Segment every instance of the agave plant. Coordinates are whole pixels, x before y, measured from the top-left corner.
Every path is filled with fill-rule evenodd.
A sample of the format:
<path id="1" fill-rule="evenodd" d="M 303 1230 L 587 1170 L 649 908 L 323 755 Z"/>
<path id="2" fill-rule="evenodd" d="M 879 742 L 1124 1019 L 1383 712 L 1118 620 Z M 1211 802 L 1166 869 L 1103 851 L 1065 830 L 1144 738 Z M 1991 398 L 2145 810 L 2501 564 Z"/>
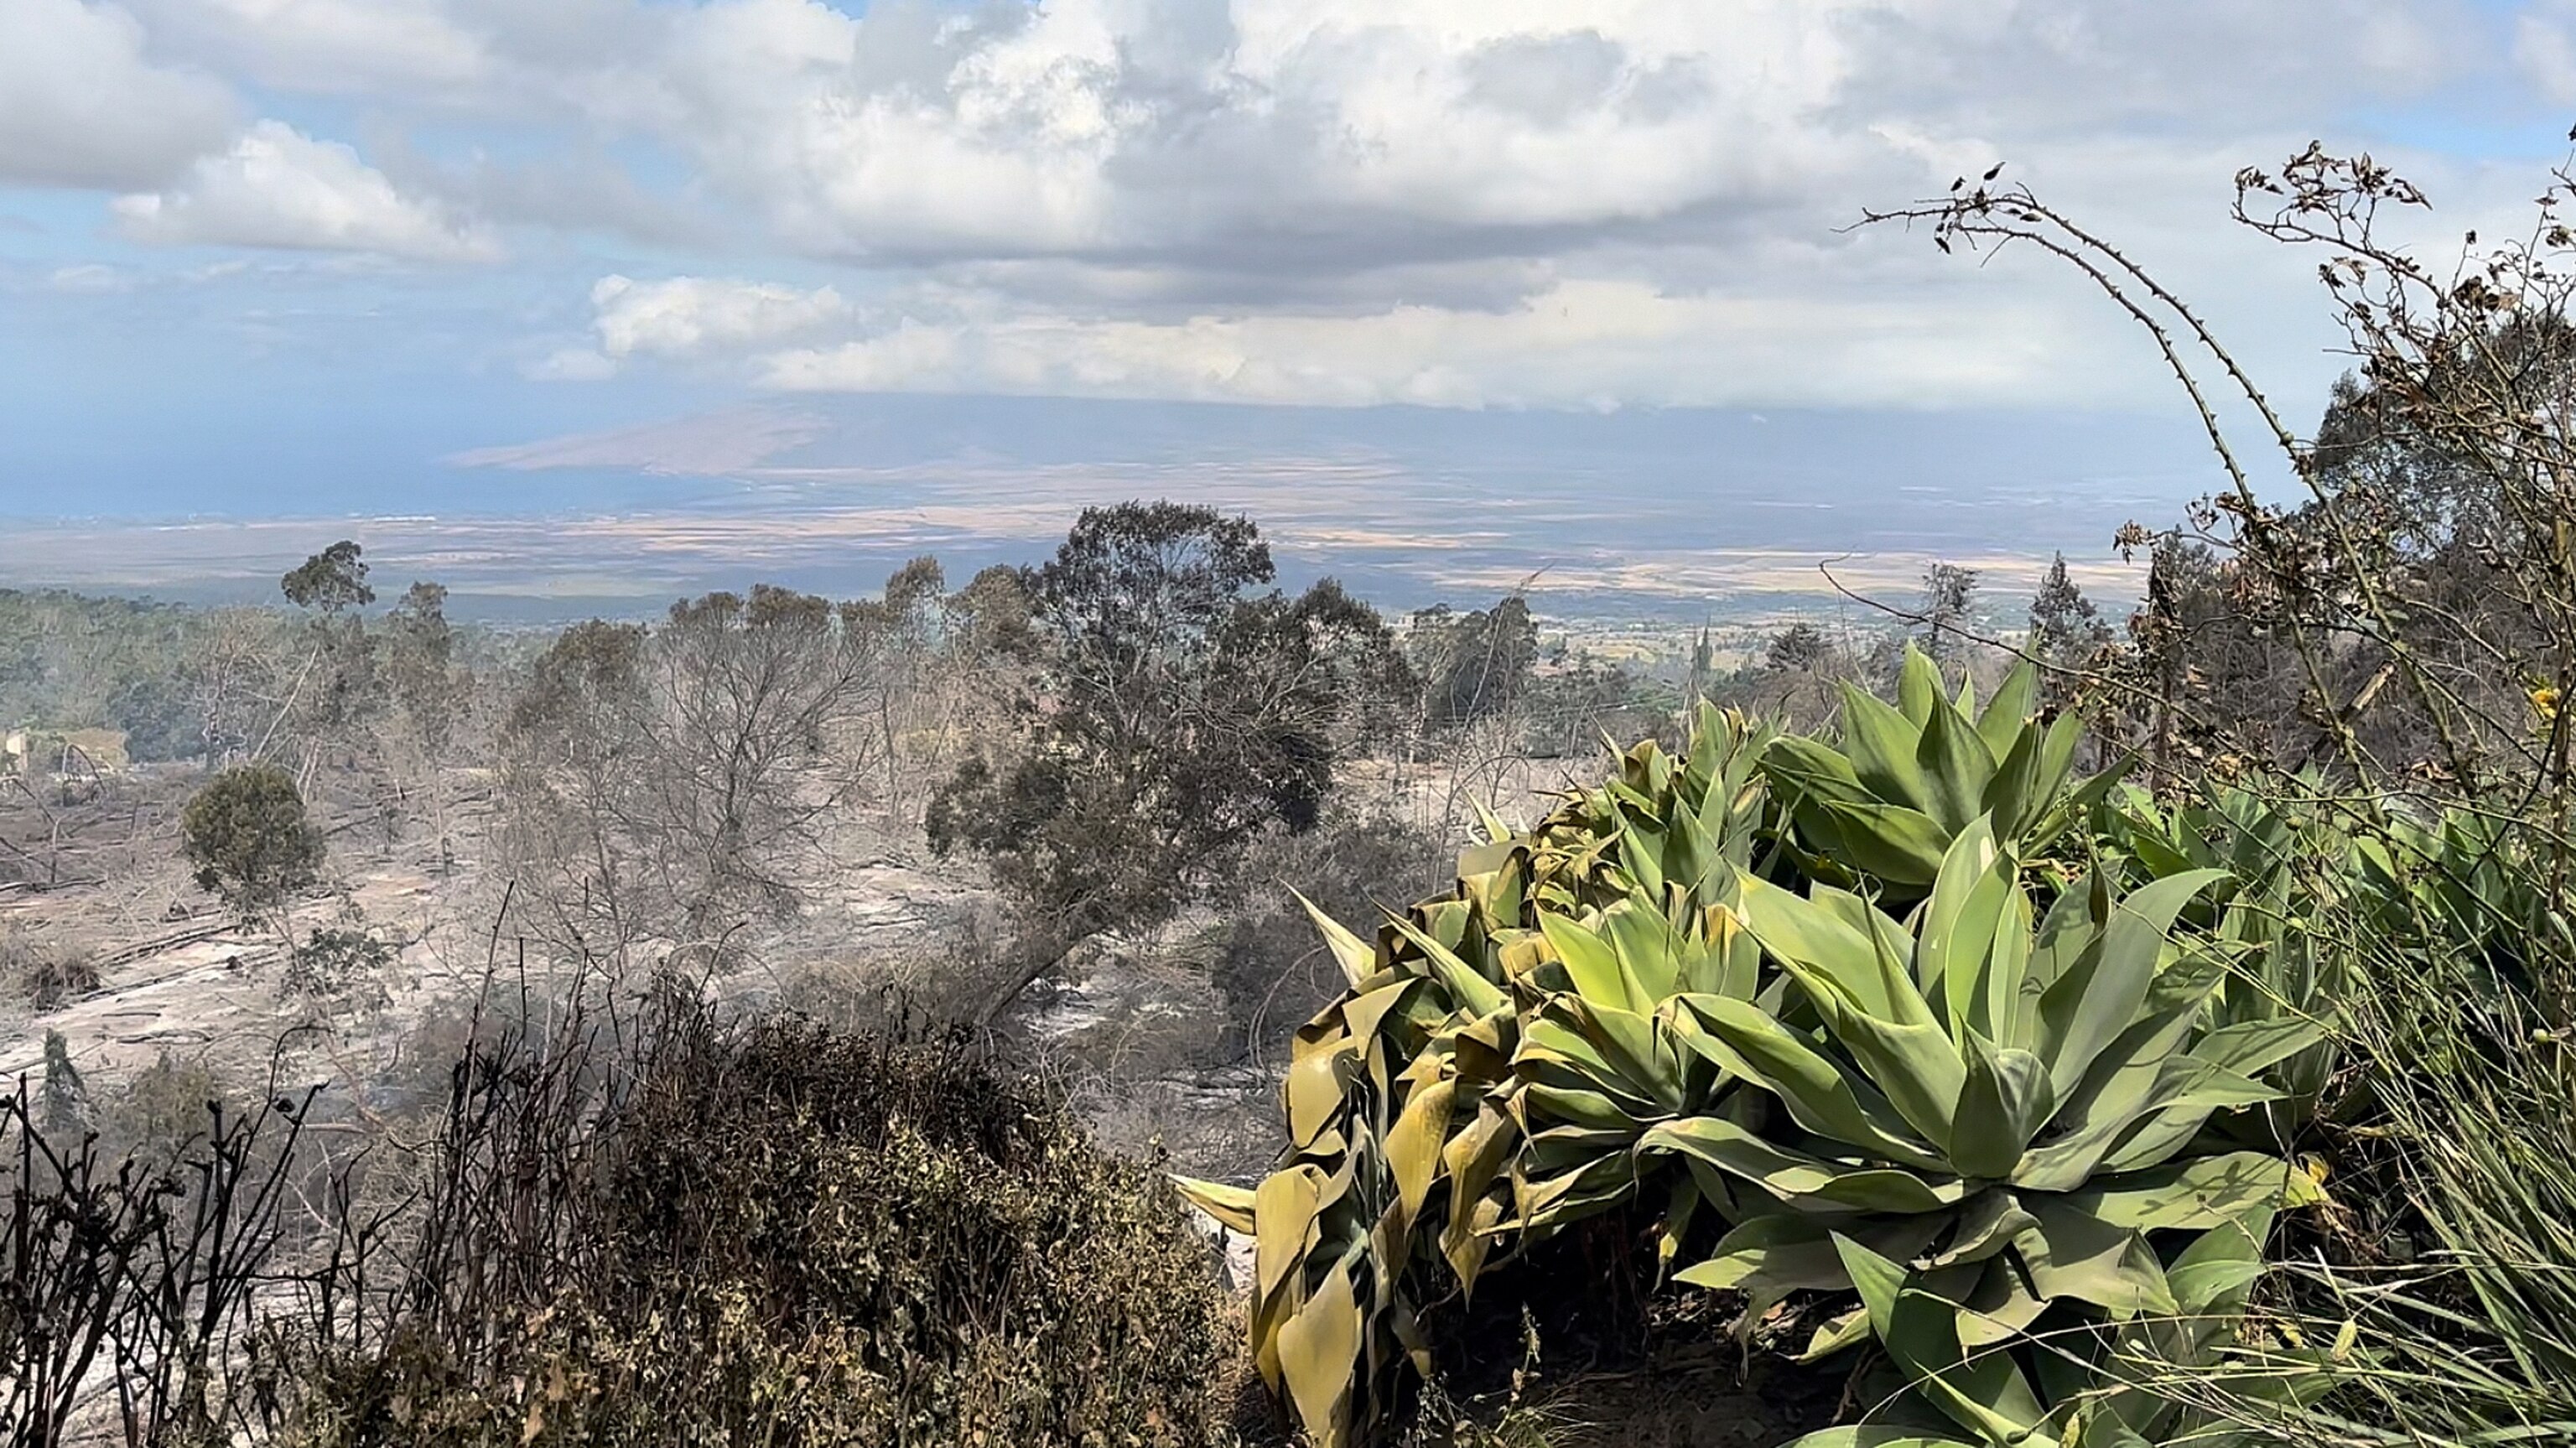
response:
<path id="1" fill-rule="evenodd" d="M 1211 1215 L 1258 1240 L 1250 1328 L 1256 1365 L 1322 1448 L 1348 1443 L 1384 1419 L 1423 1360 L 1417 1311 L 1452 1282 L 1469 1290 L 1498 1254 L 1628 1198 L 1634 1142 L 1658 1120 L 1704 1108 L 1719 1083 L 1714 1066 L 1671 1045 L 1657 1007 L 1683 990 L 1719 991 L 1758 964 L 1758 950 L 1724 907 L 1769 815 L 1755 766 L 1766 731 L 1710 709 L 1682 759 L 1641 743 L 1602 789 L 1576 795 L 1524 837 L 1489 819 L 1490 842 L 1462 856 L 1456 890 L 1388 920 L 1373 944 L 1316 912 L 1315 922 L 1350 983 L 1344 996 L 1299 1032 L 1283 1094 L 1292 1145 L 1283 1164 L 1254 1191 L 1183 1179 L 1181 1190 Z M 1692 1204 L 1679 1203 L 1667 1236 L 1677 1243 Z"/>
<path id="2" fill-rule="evenodd" d="M 2062 1380 L 2083 1355 L 2023 1348 L 2033 1333 L 2115 1336 L 2121 1327 L 2181 1312 L 2174 1274 L 2194 1240 L 2316 1196 L 2314 1181 L 2275 1155 L 2203 1144 L 2212 1115 L 2277 1099 L 2258 1073 L 2318 1039 L 2314 1023 L 2282 1018 L 2211 1027 L 2207 1016 L 2233 951 L 2214 939 L 2177 937 L 2175 917 L 2223 872 L 2189 870 L 2117 897 L 2099 873 L 2035 920 L 2014 859 L 1982 817 L 1958 832 L 1924 901 L 1901 922 L 1859 896 L 1821 885 L 1806 897 L 1750 877 L 1739 882 L 1745 926 L 1795 987 L 1792 1014 L 1721 995 L 1682 995 L 1671 1008 L 1679 1036 L 1756 1094 L 1760 1107 L 1658 1124 L 1640 1147 L 1681 1157 L 1736 1223 L 1709 1258 L 1676 1274 L 1684 1283 L 1746 1292 L 1752 1317 L 1796 1291 L 1851 1293 L 1860 1301 L 1818 1331 L 1808 1350 L 1819 1356 L 1874 1336 L 1912 1377 L 1915 1396 L 1973 1435 L 2003 1444 L 2066 1429 Z"/>
<path id="3" fill-rule="evenodd" d="M 2123 786 L 2103 813 L 2106 846 L 2129 857 L 2128 878 L 2137 883 L 2214 867 L 2226 874 L 2186 915 L 2219 940 L 2244 945 L 2243 965 L 2222 984 L 2213 1005 L 2212 1021 L 2222 1026 L 2283 1017 L 2329 1024 L 2349 986 L 2342 954 L 2319 939 L 2316 925 L 2342 911 L 2351 892 L 2340 863 L 2352 857 L 2353 841 L 2313 808 L 2234 785 L 2208 787 L 2199 797 L 2167 803 L 2136 787 Z M 2262 1079 L 2284 1091 L 2284 1099 L 2232 1124 L 2269 1141 L 2288 1141 L 2307 1125 L 2332 1073 L 2337 1055 L 2331 1042 L 2321 1040 L 2269 1067 Z"/>
<path id="4" fill-rule="evenodd" d="M 1769 744 L 1762 766 L 1792 817 L 1801 873 L 1848 889 L 1869 882 L 1892 899 L 1918 899 L 1929 890 L 1954 839 L 1980 818 L 2026 858 L 2037 858 L 2118 780 L 2119 768 L 2075 784 L 2072 770 L 2081 723 L 2071 714 L 2044 725 L 2033 716 L 2037 671 L 2025 664 L 2013 672 L 1980 711 L 1970 680 L 1948 694 L 1935 664 L 1908 645 L 1895 707 L 1844 684 L 1840 750 L 1813 739 L 1785 735 Z"/>
<path id="5" fill-rule="evenodd" d="M 1283 1094 L 1292 1145 L 1257 1190 L 1183 1181 L 1194 1201 L 1258 1242 L 1250 1327 L 1257 1366 L 1323 1448 L 1364 1440 L 1427 1361 L 1419 1313 L 1534 1241 L 1634 1200 L 1657 1210 L 1656 1242 L 1668 1267 L 1722 1231 L 1714 1254 L 1677 1274 L 1683 1282 L 1744 1289 L 1759 1313 L 1802 1288 L 1858 1297 L 1811 1345 L 1822 1352 L 1875 1335 L 1898 1358 L 1934 1364 L 1936 1382 L 1908 1396 L 1981 1434 L 2012 1422 L 2063 1425 L 2056 1378 L 1997 1377 L 1993 1349 L 2070 1316 L 2109 1348 L 2198 1299 L 2192 1256 L 2303 1190 L 2275 1156 L 2207 1148 L 2200 1129 L 2213 1113 L 2274 1099 L 2254 1077 L 2314 1038 L 2301 1020 L 2211 1025 L 2212 994 L 2262 943 L 2175 933 L 2175 918 L 2221 878 L 2201 869 L 2116 896 L 2106 873 L 2035 913 L 2022 873 L 2053 886 L 2059 873 L 2030 866 L 2090 816 L 2111 780 L 2073 781 L 2074 726 L 2030 719 L 2031 675 L 2018 673 L 1981 712 L 1914 655 L 1896 709 L 1854 694 L 1839 751 L 1706 709 L 1682 757 L 1640 744 L 1601 788 L 1575 793 L 1526 835 L 1489 820 L 1490 841 L 1462 858 L 1456 890 L 1388 919 L 1372 941 L 1316 916 L 1349 989 L 1300 1033 Z M 1954 1355 L 1918 1345 L 1933 1301 Z"/>

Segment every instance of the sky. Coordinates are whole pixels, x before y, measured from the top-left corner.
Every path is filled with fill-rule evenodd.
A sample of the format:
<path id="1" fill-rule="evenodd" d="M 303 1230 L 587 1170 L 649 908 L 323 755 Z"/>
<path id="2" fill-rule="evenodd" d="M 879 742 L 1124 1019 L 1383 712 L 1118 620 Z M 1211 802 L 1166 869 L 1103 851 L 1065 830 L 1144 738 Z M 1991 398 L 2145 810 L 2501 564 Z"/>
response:
<path id="1" fill-rule="evenodd" d="M 758 556 L 857 587 L 915 545 L 1004 558 L 1034 549 L 1083 503 L 1143 490 L 1237 505 L 1288 530 L 1291 554 L 1424 596 L 1543 575 L 1566 589 L 1690 601 L 1750 578 L 1726 559 L 1927 553 L 2026 558 L 2062 547 L 2105 567 L 2110 529 L 2214 486 L 2175 387 L 2113 309 L 2040 257 L 1946 258 L 1923 235 L 1850 223 L 1998 163 L 2139 256 L 2205 310 L 2294 417 L 2312 419 L 2340 363 L 2313 262 L 2227 222 L 2232 175 L 2318 140 L 2392 160 L 2436 200 L 2413 224 L 2436 256 L 2469 228 L 2518 226 L 2576 120 L 2576 0 L 1122 0 L 887 0 L 0 0 L 0 580 L 163 587 L 243 578 L 350 519 L 497 592 L 573 592 L 572 537 L 597 588 L 650 597 Z"/>

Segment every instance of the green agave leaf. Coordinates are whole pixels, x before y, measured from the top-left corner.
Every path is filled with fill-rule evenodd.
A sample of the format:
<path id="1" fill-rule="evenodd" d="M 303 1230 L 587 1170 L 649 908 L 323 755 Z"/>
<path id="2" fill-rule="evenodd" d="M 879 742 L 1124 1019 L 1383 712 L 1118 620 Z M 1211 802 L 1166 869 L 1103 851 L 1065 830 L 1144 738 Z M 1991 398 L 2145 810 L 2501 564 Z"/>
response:
<path id="1" fill-rule="evenodd" d="M 1795 1292 L 1845 1290 L 1852 1284 L 1828 1232 L 1811 1218 L 1783 1212 L 1756 1217 L 1730 1230 L 1718 1243 L 1713 1257 L 1675 1273 L 1675 1281 L 1712 1290 L 1740 1290 L 1748 1299 L 1739 1320 L 1739 1333 L 1749 1333 L 1764 1313 Z"/>
<path id="2" fill-rule="evenodd" d="M 1679 1036 L 1684 1044 L 1703 1051 L 1720 1066 L 1778 1097 L 1801 1129 L 1908 1167 L 1942 1173 L 1949 1171 L 1946 1160 L 1915 1135 L 1881 1092 L 1812 1048 L 1757 1005 L 1725 997 L 1685 996 L 1678 1003 L 1700 1030 Z"/>
<path id="3" fill-rule="evenodd" d="M 1947 1149 L 1953 1114 L 1967 1075 L 1956 1045 L 1934 1024 L 1931 1011 L 1903 967 L 1887 959 L 1883 941 L 1863 937 L 1829 910 L 1748 875 L 1739 881 L 1747 925 L 1806 992 L 1833 1036 L 1916 1132 L 1937 1148 Z M 1867 1002 L 1883 1001 L 1884 1016 L 1870 1012 Z"/>
<path id="4" fill-rule="evenodd" d="M 1998 1443 L 2018 1443 L 2041 1428 L 2047 1414 L 2010 1355 L 1995 1350 L 1969 1357 L 1958 1338 L 1957 1304 L 1919 1288 L 1913 1274 L 1850 1237 L 1836 1234 L 1847 1272 L 1862 1295 L 1877 1337 L 1924 1398 L 1961 1425 Z"/>
<path id="5" fill-rule="evenodd" d="M 1450 947 L 1401 916 L 1390 916 L 1389 924 L 1426 956 L 1436 977 L 1463 1009 L 1474 1015 L 1486 1015 L 1508 1004 L 1508 998 L 1501 989 L 1475 968 L 1456 955 Z"/>
<path id="6" fill-rule="evenodd" d="M 1981 816 L 1960 832 L 1949 848 L 1932 892 L 1924 907 L 1920 938 L 1915 951 L 1915 969 L 1923 990 L 1944 1003 L 1947 1027 L 1954 1036 L 1990 1017 L 1988 973 L 1999 929 L 2007 915 L 2007 894 L 2017 888 L 2010 860 L 1996 848 L 1991 819 Z M 2019 981 L 2013 980 L 2006 1000 L 2018 995 Z"/>
<path id="7" fill-rule="evenodd" d="M 1635 1010 L 1652 1010 L 1652 1001 L 1643 1000 L 1622 968 L 1617 949 L 1603 932 L 1566 916 L 1550 912 L 1541 914 L 1539 923 L 1544 936 L 1559 957 L 1576 992 L 1586 999 Z"/>
<path id="8" fill-rule="evenodd" d="M 1864 691 L 1846 682 L 1841 686 L 1844 741 L 1852 771 L 1879 801 L 1908 806 L 1925 814 L 1936 814 L 1937 789 L 1920 754 L 1926 736 L 1921 721 L 1912 721 Z"/>
<path id="9" fill-rule="evenodd" d="M 1997 764 L 1979 803 L 1982 812 L 1991 817 L 2001 838 L 2016 841 L 2048 803 L 2054 788 L 2045 788 L 2042 773 L 2044 732 L 2034 728 L 2019 728 Z"/>
<path id="10" fill-rule="evenodd" d="M 1880 802 L 1861 781 L 1850 759 L 1815 740 L 1795 735 L 1783 735 L 1772 740 L 1762 753 L 1763 770 L 1802 795 L 1849 804 Z"/>
<path id="11" fill-rule="evenodd" d="M 2001 1256 L 1985 1259 L 1971 1288 L 1959 1296 L 1953 1324 L 1963 1350 L 1974 1353 L 1997 1348 L 2028 1332 L 2050 1306 L 2049 1299 L 2028 1288 L 2017 1264 Z"/>
<path id="12" fill-rule="evenodd" d="M 2066 1202 L 2036 1194 L 2026 1203 L 2038 1222 L 2014 1244 L 2036 1292 L 2048 1299 L 2069 1298 L 2097 1305 L 2117 1317 L 2176 1312 L 2180 1309 L 2157 1255 L 2140 1231 L 2111 1224 Z"/>
<path id="13" fill-rule="evenodd" d="M 2289 1017 L 2235 1023 L 2212 1030 L 2192 1047 L 2191 1055 L 2238 1074 L 2251 1077 L 2326 1039 L 2324 1028 L 2318 1022 Z"/>
<path id="14" fill-rule="evenodd" d="M 1680 958 L 1684 948 L 1659 909 L 1643 908 L 1634 897 L 1606 911 L 1603 921 L 1632 994 L 1632 1008 L 1649 1012 L 1680 989 Z"/>
<path id="15" fill-rule="evenodd" d="M 1934 882 L 1949 836 L 1929 815 L 1902 805 L 1874 803 L 1846 803 L 1809 796 L 1799 799 L 1794 811 L 1802 827 L 1811 828 L 1861 872 L 1893 885 L 1922 888 Z"/>
<path id="16" fill-rule="evenodd" d="M 1916 1429 L 1876 1426 L 1846 1426 L 1815 1431 L 1793 1440 L 1785 1448 L 1979 1448 L 1974 1440 L 1926 1433 Z"/>
<path id="17" fill-rule="evenodd" d="M 1899 1169 L 1849 1167 L 1771 1142 L 1724 1118 L 1701 1116 L 1657 1123 L 1638 1140 L 1639 1152 L 1664 1151 L 1679 1153 L 1756 1184 L 1785 1201 L 1827 1211 L 1835 1208 L 1900 1213 L 1933 1212 L 1960 1200 L 1965 1190 L 1956 1180 L 1933 1180 Z"/>
<path id="18" fill-rule="evenodd" d="M 2056 1098 L 2044 1063 L 2033 1052 L 1996 1046 L 1972 1029 L 1963 1040 L 1967 1048 L 1966 1074 L 1957 1103 L 1949 1145 L 1951 1167 L 1965 1177 L 2000 1180 L 2009 1176 L 2021 1162 L 2026 1149 L 2055 1109 Z"/>
<path id="19" fill-rule="evenodd" d="M 2310 1177 L 2282 1160 L 2254 1150 L 2200 1157 L 2106 1179 L 2100 1185 L 2064 1196 L 2068 1206 L 2112 1225 L 2143 1232 L 2161 1230 L 2206 1230 L 2243 1216 L 2247 1211 L 2313 1204 L 2323 1198 Z"/>
<path id="20" fill-rule="evenodd" d="M 2049 1064 L 2052 1086 L 2061 1096 L 2076 1090 L 2096 1057 L 2132 1025 L 2154 982 L 2158 959 L 2177 915 L 2190 898 L 2225 876 L 2221 871 L 2203 869 L 2156 881 L 2115 902 L 2099 940 L 2045 991 L 2038 1005 L 2037 1053 Z"/>
<path id="21" fill-rule="evenodd" d="M 2033 664 L 2025 660 L 2008 674 L 1977 719 L 1977 731 L 1993 757 L 2000 759 L 2010 754 L 2020 740 L 2035 732 L 2028 727 L 2037 703 L 2038 672 Z"/>
<path id="22" fill-rule="evenodd" d="M 1944 702 L 1945 691 L 1937 665 L 1909 640 L 1906 648 L 1899 679 L 1899 708 L 1904 717 L 1919 729 L 1925 724 L 1932 712 Z"/>
<path id="23" fill-rule="evenodd" d="M 1934 708 L 1921 731 L 1916 761 L 1930 798 L 1928 804 L 1918 806 L 1950 832 L 1963 829 L 1983 812 L 1985 795 L 1997 768 L 1996 760 L 1967 718 L 1951 708 Z"/>

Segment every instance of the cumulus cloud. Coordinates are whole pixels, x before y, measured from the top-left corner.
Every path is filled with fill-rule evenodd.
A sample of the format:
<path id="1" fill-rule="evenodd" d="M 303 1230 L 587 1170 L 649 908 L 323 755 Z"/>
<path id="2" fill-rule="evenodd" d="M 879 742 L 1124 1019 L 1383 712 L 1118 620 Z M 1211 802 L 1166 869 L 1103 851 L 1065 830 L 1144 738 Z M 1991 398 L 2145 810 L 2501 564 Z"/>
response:
<path id="1" fill-rule="evenodd" d="M 498 240 L 486 230 L 453 217 L 434 201 L 405 195 L 347 145 L 310 138 L 279 121 L 267 120 L 252 126 L 229 150 L 199 159 L 181 184 L 167 191 L 121 196 L 112 205 L 120 229 L 132 239 L 160 244 L 237 246 L 361 252 L 421 261 L 492 261 L 502 255 Z"/>
<path id="2" fill-rule="evenodd" d="M 226 134 L 235 122 L 234 102 L 227 86 L 203 73 L 153 63 L 145 54 L 144 30 L 132 15 L 118 6 L 74 0 L 0 0 L 0 184 L 91 187 L 149 185 L 165 179 Z"/>
<path id="3" fill-rule="evenodd" d="M 687 276 L 644 283 L 616 274 L 596 282 L 591 294 L 602 356 L 619 360 L 639 353 L 678 358 L 774 342 L 848 315 L 849 307 L 830 286 L 808 291 L 784 285 Z"/>
<path id="4" fill-rule="evenodd" d="M 2248 260 L 2221 222 L 2227 176 L 2295 149 L 2324 118 L 2392 114 L 2465 78 L 2517 74 L 2541 94 L 2576 97 L 2576 0 L 2535 0 L 2517 21 L 2465 0 L 2164 0 L 1589 0 L 1054 0 L 969 7 L 933 0 L 123 0 L 136 17 L 81 0 L 0 0 L 118 36 L 130 57 L 179 55 L 272 90 L 366 96 L 372 167 L 347 148 L 266 122 L 178 182 L 116 203 L 121 228 L 139 238 L 347 248 L 442 260 L 496 256 L 495 223 L 575 249 L 608 235 L 653 248 L 676 278 L 634 280 L 635 259 L 606 261 L 578 346 L 554 318 L 522 370 L 545 380 L 597 380 L 654 360 L 733 370 L 785 387 L 1030 391 L 1265 400 L 1574 406 L 1705 401 L 1971 401 L 2111 396 L 2130 372 L 2082 364 L 2103 333 L 2057 315 L 2070 293 L 2029 291 L 2029 270 L 1977 280 L 1904 239 L 1840 234 L 1861 206 L 1928 192 L 1999 159 L 2141 251 L 2223 318 L 2247 317 L 2263 361 L 2318 357 L 2300 263 Z"/>

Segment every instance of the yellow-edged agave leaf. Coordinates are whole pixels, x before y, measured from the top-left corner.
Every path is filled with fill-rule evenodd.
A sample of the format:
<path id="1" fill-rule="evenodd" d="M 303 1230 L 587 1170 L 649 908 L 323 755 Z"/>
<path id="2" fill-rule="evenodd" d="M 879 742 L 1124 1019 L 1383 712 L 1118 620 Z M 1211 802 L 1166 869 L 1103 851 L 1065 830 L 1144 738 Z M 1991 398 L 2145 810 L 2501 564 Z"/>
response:
<path id="1" fill-rule="evenodd" d="M 1311 1146 L 1320 1135 L 1340 1120 L 1349 1081 L 1358 1064 L 1356 1047 L 1347 1038 L 1332 1049 L 1313 1051 L 1290 1064 L 1283 1087 L 1290 1138 L 1296 1145 Z"/>
<path id="2" fill-rule="evenodd" d="M 1349 1408 L 1365 1324 L 1347 1260 L 1329 1267 L 1313 1294 L 1278 1331 L 1280 1370 L 1302 1426 L 1317 1448 L 1345 1448 L 1352 1441 Z"/>
<path id="3" fill-rule="evenodd" d="M 1439 1172 L 1457 1085 L 1453 1079 L 1440 1079 L 1414 1090 L 1385 1142 L 1386 1159 L 1395 1184 L 1406 1224 L 1419 1217 Z"/>
<path id="4" fill-rule="evenodd" d="M 1374 947 L 1334 920 L 1305 896 L 1291 888 L 1291 893 L 1306 913 L 1350 986 L 1357 987 L 1378 969 L 1377 953 Z"/>
<path id="5" fill-rule="evenodd" d="M 1229 1229 L 1248 1236 L 1256 1234 L 1255 1192 L 1249 1189 L 1211 1181 L 1176 1175 L 1170 1178 L 1174 1186 L 1192 1206 Z"/>
<path id="6" fill-rule="evenodd" d="M 1504 1207 L 1488 1193 L 1503 1177 L 1520 1133 L 1517 1121 L 1491 1101 L 1479 1101 L 1474 1119 L 1443 1148 L 1443 1161 L 1450 1182 L 1449 1215 L 1439 1243 L 1464 1289 L 1470 1293 L 1493 1243 L 1489 1232 L 1502 1218 Z"/>

